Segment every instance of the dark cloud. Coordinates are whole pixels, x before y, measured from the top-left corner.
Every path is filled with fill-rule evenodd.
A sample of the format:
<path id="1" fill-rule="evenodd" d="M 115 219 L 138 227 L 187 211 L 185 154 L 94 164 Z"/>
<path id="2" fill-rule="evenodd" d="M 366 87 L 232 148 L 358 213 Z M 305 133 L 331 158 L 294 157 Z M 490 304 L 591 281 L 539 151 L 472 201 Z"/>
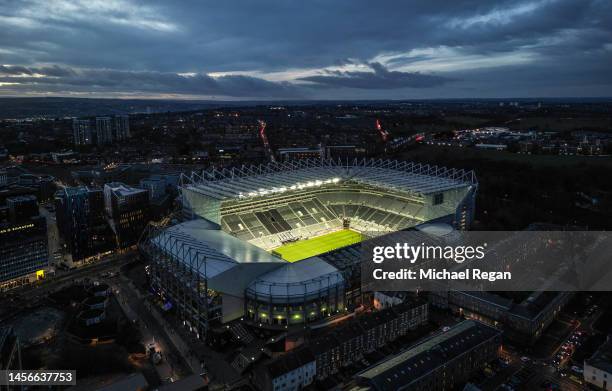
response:
<path id="1" fill-rule="evenodd" d="M 568 84 L 567 75 L 581 75 L 586 85 L 583 95 L 609 95 L 610 86 L 600 72 L 590 72 L 593 63 L 604 64 L 612 51 L 612 2 L 603 0 L 424 0 L 420 1 L 370 0 L 315 0 L 307 2 L 280 0 L 245 0 L 221 1 L 186 0 L 181 2 L 124 0 L 0 0 L 0 65 L 0 76 L 7 78 L 0 86 L 0 94 L 38 92 L 66 93 L 72 92 L 125 93 L 131 92 L 222 95 L 240 97 L 354 97 L 406 97 L 435 93 L 439 98 L 464 93 L 510 95 L 521 92 L 514 87 L 531 83 L 544 91 L 562 94 L 564 84 L 574 94 L 576 86 Z M 354 64 L 373 64 L 370 71 L 354 71 Z M 206 75 L 215 72 L 232 74 L 218 79 Z M 549 69 L 544 80 L 540 78 L 541 69 Z M 517 78 L 512 80 L 504 76 L 509 70 Z M 340 69 L 336 74 L 326 69 Z M 195 76 L 180 76 L 192 72 Z"/>
<path id="2" fill-rule="evenodd" d="M 46 92 L 44 91 L 63 92 L 128 93 L 177 94 L 238 97 L 254 97 L 265 96 L 283 98 L 296 98 L 303 97 L 302 92 L 292 84 L 284 82 L 271 82 L 258 78 L 241 75 L 229 75 L 214 77 L 204 74 L 190 74 L 184 75 L 167 72 L 145 71 L 124 71 L 104 69 L 90 69 L 80 70 L 63 67 L 54 66 L 52 67 L 0 67 L 0 83 L 11 83 L 18 82 L 20 86 L 8 85 L 11 90 L 19 89 L 23 91 Z M 17 74 L 20 78 L 13 78 Z"/>
<path id="3" fill-rule="evenodd" d="M 424 74 L 416 72 L 408 72 L 390 71 L 381 64 L 377 62 L 368 64 L 373 72 L 359 71 L 337 71 L 331 72 L 321 75 L 310 76 L 299 78 L 299 80 L 311 82 L 321 86 L 330 87 L 338 87 L 368 89 L 384 89 L 425 88 L 439 86 L 451 81 L 452 79 L 440 76 Z"/>
<path id="4" fill-rule="evenodd" d="M 73 76 L 76 74 L 71 68 L 55 65 L 52 66 L 38 67 L 14 66 L 8 65 L 0 65 L 0 75 L 20 76 L 24 75 L 28 76 L 37 75 L 42 75 L 54 77 L 58 77 Z"/>
<path id="5" fill-rule="evenodd" d="M 26 67 L 22 66 L 10 66 L 0 65 L 0 75 L 20 75 L 24 74 L 27 75 L 31 75 L 32 73 L 30 69 Z"/>

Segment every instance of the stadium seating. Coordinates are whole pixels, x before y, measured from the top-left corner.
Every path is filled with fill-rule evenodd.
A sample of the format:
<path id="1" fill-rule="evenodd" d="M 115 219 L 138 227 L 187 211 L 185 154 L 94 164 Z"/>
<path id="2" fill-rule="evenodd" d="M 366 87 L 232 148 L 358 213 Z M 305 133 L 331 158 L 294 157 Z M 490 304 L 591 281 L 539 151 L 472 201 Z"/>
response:
<path id="1" fill-rule="evenodd" d="M 324 191 L 293 198 L 289 201 L 282 199 L 277 202 L 269 200 L 257 210 L 250 212 L 239 212 L 222 216 L 221 221 L 222 229 L 265 249 L 272 249 L 288 242 L 310 238 L 341 229 L 348 223 L 351 229 L 361 232 L 390 232 L 416 225 L 421 221 L 413 216 L 418 216 L 422 205 L 395 198 L 389 195 L 380 193 L 355 191 Z"/>

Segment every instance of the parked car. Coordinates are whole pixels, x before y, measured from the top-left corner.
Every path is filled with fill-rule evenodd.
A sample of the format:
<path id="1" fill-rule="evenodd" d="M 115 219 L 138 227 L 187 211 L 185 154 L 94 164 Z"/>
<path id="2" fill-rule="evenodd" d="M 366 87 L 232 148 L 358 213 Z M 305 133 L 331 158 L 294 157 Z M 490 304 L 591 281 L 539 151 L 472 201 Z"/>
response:
<path id="1" fill-rule="evenodd" d="M 572 371 L 573 371 L 579 374 L 582 374 L 584 372 L 583 368 L 581 368 L 575 365 L 574 365 L 571 367 Z"/>

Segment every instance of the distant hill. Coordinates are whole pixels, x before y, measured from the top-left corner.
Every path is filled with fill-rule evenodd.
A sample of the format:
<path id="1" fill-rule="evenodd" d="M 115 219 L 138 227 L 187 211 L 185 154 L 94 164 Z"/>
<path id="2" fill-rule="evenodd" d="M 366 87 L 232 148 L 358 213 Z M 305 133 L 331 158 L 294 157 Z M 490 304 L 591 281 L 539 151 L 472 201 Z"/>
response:
<path id="1" fill-rule="evenodd" d="M 392 106 L 417 103 L 445 106 L 451 105 L 475 103 L 495 105 L 499 102 L 517 101 L 521 103 L 565 103 L 572 104 L 607 103 L 611 102 L 612 98 L 516 98 L 480 99 L 476 98 L 454 99 L 360 100 L 330 100 L 226 101 L 167 100 L 145 99 L 108 99 L 52 97 L 38 97 L 20 98 L 0 97 L 0 119 L 17 119 L 37 117 L 57 118 L 66 117 L 78 117 L 100 115 L 155 113 L 191 111 L 228 107 L 242 107 L 264 105 L 310 106 L 319 105 L 326 106 L 338 104 L 360 106 L 368 105 L 377 106 Z"/>
<path id="2" fill-rule="evenodd" d="M 37 98 L 0 98 L 0 119 L 40 117 L 75 117 L 99 115 L 170 112 L 195 110 L 231 105 L 234 103 L 221 102 L 217 103 L 213 102 L 199 101 L 167 100 L 96 99 L 51 97 L 47 98 Z"/>

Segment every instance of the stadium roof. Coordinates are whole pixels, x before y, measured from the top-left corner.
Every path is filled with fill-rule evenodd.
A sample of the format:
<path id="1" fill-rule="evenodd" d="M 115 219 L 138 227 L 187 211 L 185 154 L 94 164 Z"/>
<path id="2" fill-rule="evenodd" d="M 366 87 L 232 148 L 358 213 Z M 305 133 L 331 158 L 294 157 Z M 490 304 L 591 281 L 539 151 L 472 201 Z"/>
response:
<path id="1" fill-rule="evenodd" d="M 355 159 L 351 161 L 310 159 L 304 159 L 286 162 L 219 170 L 214 168 L 199 174 L 193 173 L 189 176 L 182 175 L 182 187 L 218 199 L 234 199 L 259 196 L 347 181 L 420 195 L 460 188 L 478 184 L 474 172 L 417 163 L 393 160 L 373 159 Z"/>
<path id="2" fill-rule="evenodd" d="M 211 278 L 235 267 L 238 263 L 259 264 L 267 264 L 271 263 L 284 264 L 284 260 L 274 256 L 262 249 L 239 239 L 223 231 L 209 228 L 209 223 L 201 219 L 197 219 L 176 225 L 160 231 L 157 235 L 151 238 L 152 244 L 181 262 L 192 265 L 199 270 L 203 277 Z M 269 269 L 264 269 L 263 272 Z"/>
<path id="3" fill-rule="evenodd" d="M 323 291 L 329 288 L 343 283 L 343 278 L 340 272 L 334 267 L 319 257 L 313 257 L 294 263 L 289 263 L 282 267 L 267 273 L 259 277 L 248 286 L 247 293 L 248 294 L 264 300 L 268 300 L 276 298 L 281 298 L 285 299 L 295 297 L 300 298 Z"/>
<path id="4" fill-rule="evenodd" d="M 242 296 L 247 288 L 252 294 L 256 294 L 260 297 L 295 297 L 314 294 L 343 282 L 342 276 L 335 267 L 319 258 L 315 257 L 294 263 L 290 263 L 254 245 L 239 239 L 219 229 L 212 229 L 206 220 L 196 219 L 160 230 L 151 236 L 150 243 L 174 259 L 197 271 L 208 280 L 209 287 L 220 292 L 236 296 Z"/>

